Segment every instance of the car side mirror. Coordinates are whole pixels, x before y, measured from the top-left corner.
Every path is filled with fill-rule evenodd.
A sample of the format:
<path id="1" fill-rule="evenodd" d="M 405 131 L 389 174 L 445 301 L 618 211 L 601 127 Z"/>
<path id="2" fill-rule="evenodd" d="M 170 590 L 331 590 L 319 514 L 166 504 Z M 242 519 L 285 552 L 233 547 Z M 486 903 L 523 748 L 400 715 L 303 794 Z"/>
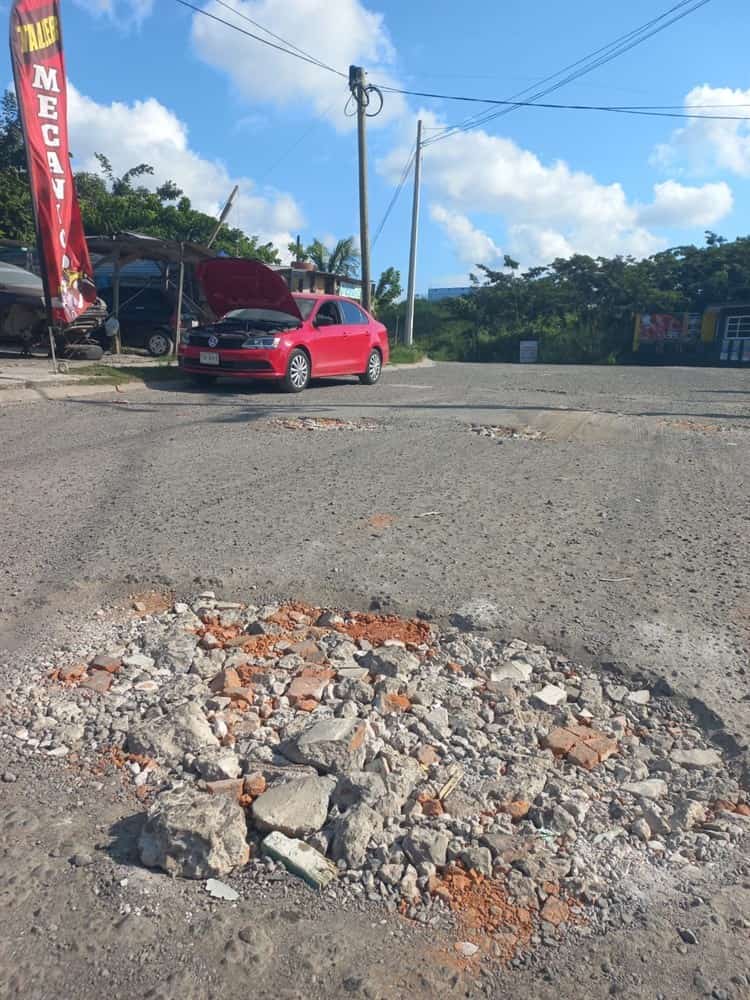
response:
<path id="1" fill-rule="evenodd" d="M 314 322 L 315 327 L 321 327 L 335 325 L 336 322 L 334 318 L 328 315 L 318 315 Z"/>

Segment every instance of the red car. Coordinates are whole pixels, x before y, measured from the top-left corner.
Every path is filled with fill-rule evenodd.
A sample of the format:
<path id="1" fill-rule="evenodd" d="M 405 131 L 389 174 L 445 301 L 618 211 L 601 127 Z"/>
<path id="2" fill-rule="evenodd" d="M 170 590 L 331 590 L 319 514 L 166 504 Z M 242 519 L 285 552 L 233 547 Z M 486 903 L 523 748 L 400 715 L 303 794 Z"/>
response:
<path id="1" fill-rule="evenodd" d="M 281 276 L 260 262 L 226 258 L 215 258 L 198 265 L 198 277 L 209 305 L 219 320 L 212 325 L 191 329 L 182 339 L 179 350 L 179 367 L 204 385 L 220 378 L 277 380 L 287 392 L 299 392 L 306 388 L 311 378 L 356 374 L 362 383 L 370 385 L 376 383 L 389 356 L 388 331 L 353 300 L 338 296 L 307 293 L 292 294 Z"/>

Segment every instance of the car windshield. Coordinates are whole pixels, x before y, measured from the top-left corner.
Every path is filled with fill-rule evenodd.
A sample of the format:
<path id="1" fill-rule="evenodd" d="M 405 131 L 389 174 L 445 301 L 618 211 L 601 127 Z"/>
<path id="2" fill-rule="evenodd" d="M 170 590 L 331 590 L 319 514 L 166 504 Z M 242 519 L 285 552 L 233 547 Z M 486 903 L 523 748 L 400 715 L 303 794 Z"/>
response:
<path id="1" fill-rule="evenodd" d="M 294 327 L 299 325 L 299 319 L 287 313 L 274 310 L 255 308 L 245 308 L 231 311 L 224 316 L 220 322 L 224 324 L 250 323 L 264 328 L 275 329 L 286 327 Z"/>
<path id="2" fill-rule="evenodd" d="M 316 299 L 312 298 L 303 298 L 295 296 L 295 302 L 304 320 L 308 319 L 316 303 Z"/>

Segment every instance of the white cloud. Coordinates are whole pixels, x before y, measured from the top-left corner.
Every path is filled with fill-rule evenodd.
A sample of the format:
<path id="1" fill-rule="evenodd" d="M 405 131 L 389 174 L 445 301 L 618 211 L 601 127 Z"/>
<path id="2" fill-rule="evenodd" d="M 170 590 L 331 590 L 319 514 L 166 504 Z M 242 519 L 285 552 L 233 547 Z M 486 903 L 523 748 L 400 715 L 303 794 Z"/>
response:
<path id="1" fill-rule="evenodd" d="M 218 214 L 234 184 L 239 184 L 240 192 L 227 222 L 249 233 L 260 235 L 263 241 L 272 240 L 277 247 L 284 248 L 304 220 L 299 206 L 291 195 L 273 190 L 258 191 L 250 178 L 233 176 L 221 162 L 203 157 L 189 146 L 188 127 L 175 114 L 154 98 L 126 103 L 98 104 L 70 84 L 68 89 L 70 145 L 75 157 L 75 168 L 97 171 L 99 167 L 94 154 L 100 152 L 108 157 L 117 176 L 144 161 L 154 167 L 154 186 L 171 179 L 183 190 L 196 208 L 213 215 Z"/>
<path id="2" fill-rule="evenodd" d="M 296 108 L 302 115 L 311 113 L 325 118 L 339 130 L 351 128 L 353 120 L 344 116 L 344 107 L 349 96 L 347 79 L 266 46 L 202 15 L 194 14 L 192 29 L 193 46 L 199 57 L 228 76 L 240 95 L 251 102 L 262 102 Z M 356 0 L 238 0 L 233 0 L 232 7 L 282 37 L 297 42 L 311 55 L 346 75 L 350 64 L 367 66 L 371 83 L 394 84 L 394 79 L 387 69 L 394 57 L 394 50 L 384 24 L 384 16 L 369 10 Z M 240 16 L 210 0 L 203 9 L 246 30 L 262 36 L 263 32 Z M 382 114 L 370 121 L 373 126 L 379 126 L 403 114 L 406 105 L 400 95 L 388 94 Z"/>
<path id="3" fill-rule="evenodd" d="M 712 225 L 729 214 L 733 206 L 733 195 L 729 186 L 726 182 L 708 183 L 698 187 L 684 186 L 673 179 L 654 185 L 654 200 L 652 204 L 644 207 L 638 213 L 639 221 L 646 225 L 667 226 L 680 228 Z"/>
<path id="4" fill-rule="evenodd" d="M 673 133 L 669 141 L 656 147 L 651 159 L 653 164 L 671 168 L 683 165 L 690 171 L 702 174 L 726 171 L 745 177 L 750 177 L 750 121 L 703 121 L 692 119 Z M 705 108 L 705 114 L 724 114 L 728 116 L 747 117 L 750 106 L 750 90 L 715 87 L 705 84 L 694 88 L 685 97 L 685 110 L 700 113 L 700 108 Z"/>
<path id="5" fill-rule="evenodd" d="M 153 12 L 154 0 L 75 0 L 75 3 L 89 13 L 93 13 L 97 16 L 106 16 L 121 27 L 126 29 L 133 26 L 138 27 Z"/>
<path id="6" fill-rule="evenodd" d="M 489 235 L 474 226 L 466 216 L 460 213 L 446 209 L 442 204 L 431 204 L 430 211 L 431 218 L 440 225 L 445 232 L 459 260 L 469 266 L 481 264 L 490 265 L 502 258 L 502 252 Z"/>
<path id="7" fill-rule="evenodd" d="M 577 252 L 595 255 L 631 254 L 644 257 L 667 244 L 665 240 L 648 230 L 640 216 L 641 207 L 628 199 L 620 183 L 603 184 L 587 173 L 575 170 L 562 160 L 545 163 L 534 153 L 519 146 L 513 140 L 477 131 L 456 134 L 425 148 L 423 172 L 426 186 L 445 213 L 456 213 L 465 223 L 454 219 L 451 229 L 458 257 L 464 261 L 472 241 L 486 252 L 497 246 L 490 234 L 470 235 L 467 225 L 473 229 L 468 216 L 478 212 L 494 217 L 506 229 L 506 251 L 527 266 Z M 410 150 L 407 139 L 379 163 L 380 171 L 396 182 Z M 442 124 L 430 112 L 419 112 L 428 128 Z"/>

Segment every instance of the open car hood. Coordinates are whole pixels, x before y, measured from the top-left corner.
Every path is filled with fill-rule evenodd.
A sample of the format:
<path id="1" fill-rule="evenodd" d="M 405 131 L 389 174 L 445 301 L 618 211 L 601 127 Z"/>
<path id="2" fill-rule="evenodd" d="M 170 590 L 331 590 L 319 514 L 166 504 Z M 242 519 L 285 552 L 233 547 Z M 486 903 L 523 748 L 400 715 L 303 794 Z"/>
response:
<path id="1" fill-rule="evenodd" d="M 218 318 L 233 310 L 248 308 L 256 308 L 281 312 L 301 321 L 302 317 L 298 307 L 284 279 L 276 272 L 257 260 L 216 257 L 197 264 L 196 273 L 210 308 Z"/>

